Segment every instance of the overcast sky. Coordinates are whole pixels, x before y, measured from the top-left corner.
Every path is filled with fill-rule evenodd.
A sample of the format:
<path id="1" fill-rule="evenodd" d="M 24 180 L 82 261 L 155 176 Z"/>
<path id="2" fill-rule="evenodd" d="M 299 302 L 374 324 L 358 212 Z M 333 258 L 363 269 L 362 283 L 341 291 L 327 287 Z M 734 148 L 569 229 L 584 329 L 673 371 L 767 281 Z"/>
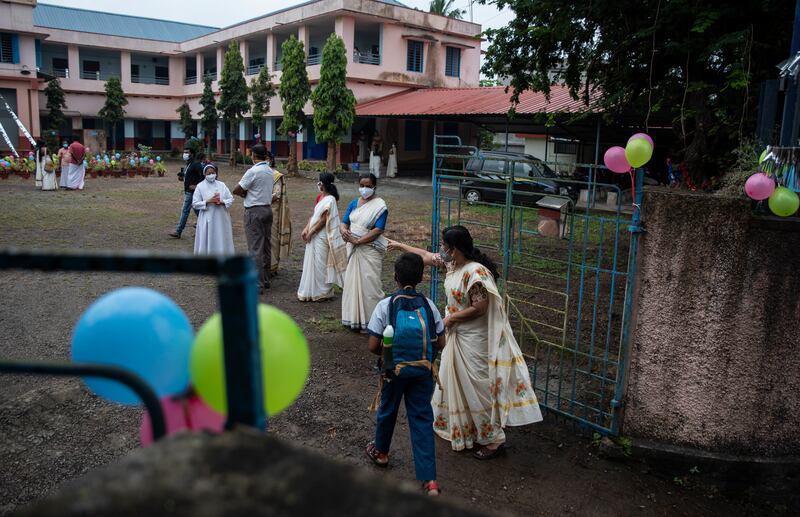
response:
<path id="1" fill-rule="evenodd" d="M 222 27 L 262 15 L 275 10 L 302 3 L 307 0 L 139 0 L 127 2 L 116 0 L 44 0 L 43 3 L 140 16 Z M 473 7 L 473 20 L 484 28 L 503 26 L 514 16 L 508 9 L 501 12 L 495 6 L 483 6 L 476 3 Z M 408 7 L 428 10 L 430 0 L 399 0 Z M 468 11 L 469 0 L 455 0 L 455 6 Z M 469 20 L 468 12 L 463 18 Z"/>

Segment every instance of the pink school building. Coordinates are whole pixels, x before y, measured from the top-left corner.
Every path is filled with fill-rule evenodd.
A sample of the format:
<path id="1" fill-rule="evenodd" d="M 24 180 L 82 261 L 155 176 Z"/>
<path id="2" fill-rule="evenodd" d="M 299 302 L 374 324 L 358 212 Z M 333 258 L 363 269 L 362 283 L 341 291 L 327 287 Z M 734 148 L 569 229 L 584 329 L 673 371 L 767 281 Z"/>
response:
<path id="1" fill-rule="evenodd" d="M 140 143 L 162 150 L 181 148 L 185 138 L 179 127 L 176 109 L 186 100 L 197 118 L 204 77 L 211 76 L 216 93 L 225 49 L 231 41 L 238 41 L 244 60 L 248 83 L 265 66 L 269 66 L 277 85 L 280 81 L 281 44 L 293 34 L 303 42 L 308 56 L 308 73 L 313 86 L 319 80 L 322 46 L 331 33 L 342 36 L 348 52 L 347 81 L 359 104 L 416 89 L 478 87 L 481 25 L 413 10 L 394 0 L 314 0 L 221 28 L 62 7 L 30 0 L 3 0 L 0 4 L 0 92 L 35 138 L 41 135 L 47 110 L 43 90 L 49 77 L 59 77 L 66 94 L 68 123 L 60 129 L 61 138 L 83 138 L 85 132 L 100 128 L 112 133 L 96 115 L 104 103 L 104 80 L 118 75 L 129 102 L 125 120 L 117 127 L 117 146 L 131 149 Z M 340 154 L 342 162 L 363 161 L 373 132 L 380 133 L 385 149 L 395 143 L 404 162 L 427 161 L 433 131 L 466 132 L 465 137 L 474 137 L 474 129 L 419 120 L 358 118 L 350 135 L 345 135 Z M 289 154 L 286 138 L 276 132 L 282 113 L 279 97 L 273 98 L 262 136 L 279 156 Z M 316 142 L 310 122 L 299 136 L 298 156 L 309 159 L 324 159 L 326 146 Z M 4 108 L 0 110 L 0 119 L 14 145 L 24 150 L 30 147 Z M 238 128 L 240 150 L 250 145 L 257 131 L 247 117 Z M 217 128 L 217 152 L 228 152 L 227 127 L 222 121 Z M 314 113 L 309 103 L 305 113 Z M 0 150 L 8 147 L 0 140 Z M 214 20 L 213 11 L 206 18 Z"/>

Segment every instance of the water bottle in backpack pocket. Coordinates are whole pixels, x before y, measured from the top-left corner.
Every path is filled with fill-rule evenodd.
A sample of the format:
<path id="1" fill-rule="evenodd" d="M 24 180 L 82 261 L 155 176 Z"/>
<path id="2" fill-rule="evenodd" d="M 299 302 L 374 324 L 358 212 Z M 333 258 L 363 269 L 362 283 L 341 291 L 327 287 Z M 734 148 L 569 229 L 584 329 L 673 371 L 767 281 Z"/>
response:
<path id="1" fill-rule="evenodd" d="M 401 291 L 391 297 L 389 304 L 389 323 L 394 330 L 391 347 L 391 356 L 384 355 L 383 370 L 388 371 L 393 371 L 397 377 L 412 377 L 430 374 L 434 357 L 434 344 L 437 340 L 435 320 L 430 305 L 424 296 L 415 292 Z"/>

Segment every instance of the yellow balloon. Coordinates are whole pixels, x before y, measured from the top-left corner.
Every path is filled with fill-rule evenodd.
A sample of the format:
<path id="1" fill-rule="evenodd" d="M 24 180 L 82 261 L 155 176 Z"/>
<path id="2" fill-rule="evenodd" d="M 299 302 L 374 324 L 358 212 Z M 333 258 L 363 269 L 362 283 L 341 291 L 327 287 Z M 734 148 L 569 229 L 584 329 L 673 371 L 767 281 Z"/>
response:
<path id="1" fill-rule="evenodd" d="M 638 168 L 646 164 L 651 159 L 653 151 L 653 148 L 647 140 L 643 138 L 637 138 L 629 141 L 626 146 L 625 151 L 626 158 L 632 167 Z"/>
<path id="2" fill-rule="evenodd" d="M 309 373 L 310 363 L 310 356 L 307 342 L 299 326 L 285 313 L 274 307 L 259 303 L 258 312 L 262 375 L 262 384 L 266 393 L 264 400 L 267 414 L 272 417 L 291 405 L 303 390 Z M 190 359 L 190 376 L 192 384 L 199 395 L 209 406 L 221 413 L 227 414 L 227 408 L 221 316 L 217 312 L 205 322 L 196 335 Z"/>

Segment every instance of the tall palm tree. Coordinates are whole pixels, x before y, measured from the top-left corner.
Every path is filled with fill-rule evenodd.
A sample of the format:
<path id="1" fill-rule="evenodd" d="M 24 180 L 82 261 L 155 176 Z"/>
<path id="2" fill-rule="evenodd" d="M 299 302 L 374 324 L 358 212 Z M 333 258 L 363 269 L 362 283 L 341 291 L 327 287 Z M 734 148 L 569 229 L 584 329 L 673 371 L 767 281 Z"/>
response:
<path id="1" fill-rule="evenodd" d="M 462 17 L 467 11 L 453 7 L 454 0 L 431 0 L 429 10 L 430 13 L 450 17 L 456 19 L 462 19 Z"/>

